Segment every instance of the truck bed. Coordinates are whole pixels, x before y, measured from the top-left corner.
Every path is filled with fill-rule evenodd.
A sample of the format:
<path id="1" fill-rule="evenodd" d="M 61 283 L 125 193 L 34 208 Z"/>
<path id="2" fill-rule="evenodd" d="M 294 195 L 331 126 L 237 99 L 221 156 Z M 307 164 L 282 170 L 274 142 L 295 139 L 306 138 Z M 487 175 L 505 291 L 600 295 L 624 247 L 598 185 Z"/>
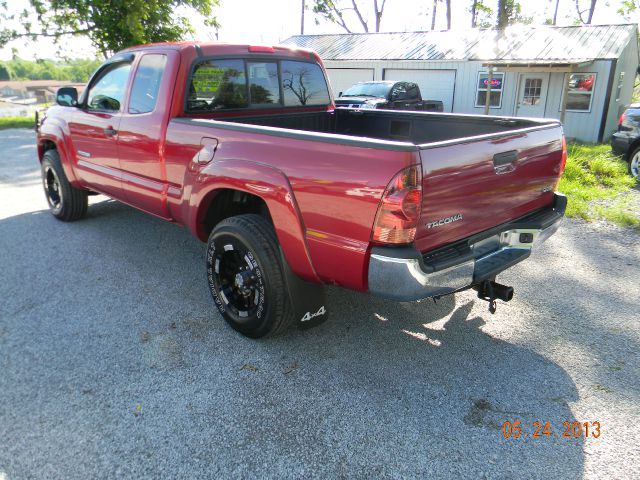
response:
<path id="1" fill-rule="evenodd" d="M 514 220 L 551 204 L 562 161 L 561 125 L 557 120 L 515 118 L 421 112 L 337 109 L 331 112 L 312 112 L 258 116 L 226 117 L 214 122 L 202 122 L 197 119 L 176 119 L 181 122 L 203 124 L 213 127 L 312 141 L 326 142 L 368 149 L 416 152 L 422 167 L 423 200 L 421 217 L 422 221 L 416 233 L 415 245 L 424 252 L 478 233 L 496 224 Z M 461 219 L 443 228 L 432 225 L 448 218 Z M 378 168 L 375 160 L 371 159 L 370 168 Z"/>
<path id="2" fill-rule="evenodd" d="M 463 141 L 472 137 L 505 133 L 516 130 L 557 125 L 557 121 L 469 115 L 422 112 L 405 112 L 378 110 L 359 110 L 337 109 L 332 112 L 314 112 L 279 114 L 272 114 L 261 116 L 248 116 L 228 117 L 220 120 L 230 122 L 330 134 L 336 134 L 399 142 L 405 142 L 415 145 L 421 145 L 449 141 Z"/>

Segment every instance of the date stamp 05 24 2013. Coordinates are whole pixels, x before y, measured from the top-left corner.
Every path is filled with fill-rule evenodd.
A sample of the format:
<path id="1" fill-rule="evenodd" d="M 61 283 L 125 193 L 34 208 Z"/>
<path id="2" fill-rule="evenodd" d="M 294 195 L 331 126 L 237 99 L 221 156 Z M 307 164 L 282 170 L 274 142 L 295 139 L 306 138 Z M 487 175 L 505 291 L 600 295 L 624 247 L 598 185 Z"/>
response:
<path id="1" fill-rule="evenodd" d="M 553 437 L 568 438 L 599 438 L 601 434 L 601 427 L 600 422 L 596 421 L 590 422 L 566 421 L 562 422 L 562 427 L 558 431 L 554 431 L 551 426 L 551 422 L 534 421 L 530 426 L 530 431 L 528 429 L 529 425 L 523 425 L 521 421 L 505 421 L 502 426 L 502 433 L 505 439 L 516 438 L 549 438 Z"/>

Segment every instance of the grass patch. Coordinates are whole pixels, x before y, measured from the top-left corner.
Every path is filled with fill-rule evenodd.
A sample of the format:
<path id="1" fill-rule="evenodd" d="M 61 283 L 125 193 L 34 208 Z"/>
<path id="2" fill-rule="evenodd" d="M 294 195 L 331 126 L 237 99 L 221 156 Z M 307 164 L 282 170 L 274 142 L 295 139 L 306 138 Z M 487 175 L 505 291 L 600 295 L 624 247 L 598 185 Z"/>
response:
<path id="1" fill-rule="evenodd" d="M 35 128 L 35 120 L 33 116 L 30 117 L 0 117 L 0 130 L 4 129 L 15 128 Z"/>
<path id="2" fill-rule="evenodd" d="M 619 225 L 640 228 L 640 218 L 634 205 L 630 192 L 637 182 L 628 174 L 626 162 L 612 154 L 610 146 L 606 145 L 584 145 L 575 143 L 568 145 L 568 156 L 566 168 L 560 183 L 559 190 L 567 195 L 569 200 L 567 211 L 567 216 L 581 218 L 585 220 L 605 220 Z"/>

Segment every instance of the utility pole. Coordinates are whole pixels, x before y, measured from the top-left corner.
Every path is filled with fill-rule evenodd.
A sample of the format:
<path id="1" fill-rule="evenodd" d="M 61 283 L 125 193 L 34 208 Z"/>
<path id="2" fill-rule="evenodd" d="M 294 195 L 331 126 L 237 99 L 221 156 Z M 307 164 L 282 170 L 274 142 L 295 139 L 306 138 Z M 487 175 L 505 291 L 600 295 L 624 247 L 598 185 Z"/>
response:
<path id="1" fill-rule="evenodd" d="M 305 6 L 305 0 L 301 0 L 301 21 L 300 34 L 303 35 L 304 35 L 304 26 Z"/>

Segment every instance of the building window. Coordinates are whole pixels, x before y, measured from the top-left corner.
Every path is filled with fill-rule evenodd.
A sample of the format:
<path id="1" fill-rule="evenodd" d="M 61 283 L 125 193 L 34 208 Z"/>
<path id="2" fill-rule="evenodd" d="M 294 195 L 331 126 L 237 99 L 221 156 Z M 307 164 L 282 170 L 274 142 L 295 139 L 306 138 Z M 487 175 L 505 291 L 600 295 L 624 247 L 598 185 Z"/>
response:
<path id="1" fill-rule="evenodd" d="M 540 102 L 542 82 L 542 78 L 526 78 L 525 80 L 523 96 L 522 103 L 523 105 L 532 106 L 538 105 Z"/>
<path id="2" fill-rule="evenodd" d="M 490 108 L 500 108 L 501 106 L 504 78 L 504 73 L 499 73 L 493 72 L 491 81 L 490 104 Z M 476 101 L 475 107 L 484 107 L 486 103 L 487 88 L 489 81 L 489 76 L 488 72 L 479 72 L 478 79 Z"/>
<path id="3" fill-rule="evenodd" d="M 595 88 L 596 77 L 596 73 L 575 73 L 573 74 L 569 74 L 566 107 L 566 111 L 583 112 L 589 112 L 591 108 L 594 86 Z M 567 77 L 565 75 L 565 82 L 567 81 Z"/>
<path id="4" fill-rule="evenodd" d="M 616 96 L 616 101 L 620 101 L 621 97 L 622 88 L 623 86 L 625 73 L 624 72 L 620 72 L 618 81 L 617 85 Z"/>

